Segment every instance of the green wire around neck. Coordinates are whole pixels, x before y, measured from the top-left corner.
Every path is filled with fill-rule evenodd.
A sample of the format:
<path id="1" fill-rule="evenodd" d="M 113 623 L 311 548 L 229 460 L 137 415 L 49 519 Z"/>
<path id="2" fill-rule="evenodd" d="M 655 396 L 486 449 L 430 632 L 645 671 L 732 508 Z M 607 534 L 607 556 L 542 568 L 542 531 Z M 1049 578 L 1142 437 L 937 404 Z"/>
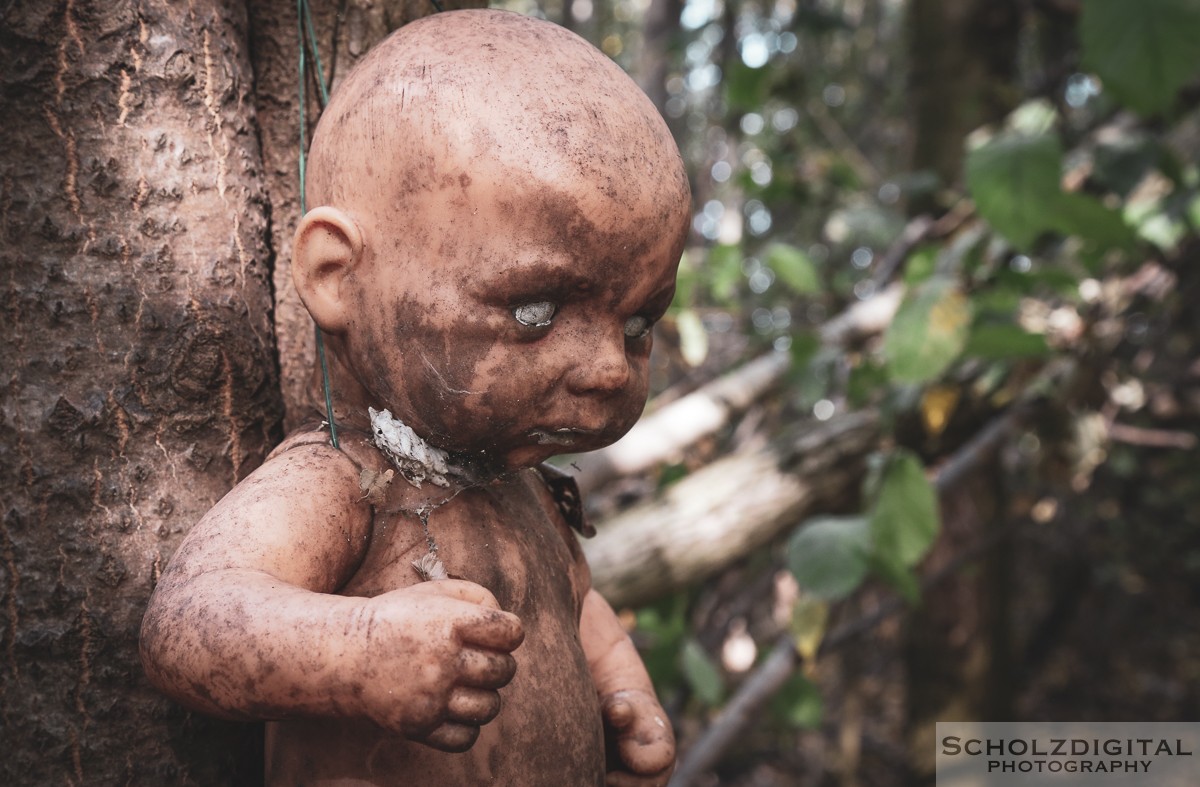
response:
<path id="1" fill-rule="evenodd" d="M 298 63 L 299 81 L 299 170 L 300 212 L 302 216 L 307 213 L 306 200 L 306 129 L 305 118 L 307 102 L 306 79 L 306 48 L 311 48 L 316 70 L 316 78 L 319 88 L 319 104 L 322 111 L 328 102 L 328 89 L 324 80 L 324 70 L 320 58 L 313 26 L 311 10 L 307 0 L 297 0 L 299 49 Z M 330 441 L 335 450 L 340 448 L 332 401 L 331 387 L 322 330 L 314 323 L 316 348 L 321 370 L 326 416 L 330 429 Z"/>

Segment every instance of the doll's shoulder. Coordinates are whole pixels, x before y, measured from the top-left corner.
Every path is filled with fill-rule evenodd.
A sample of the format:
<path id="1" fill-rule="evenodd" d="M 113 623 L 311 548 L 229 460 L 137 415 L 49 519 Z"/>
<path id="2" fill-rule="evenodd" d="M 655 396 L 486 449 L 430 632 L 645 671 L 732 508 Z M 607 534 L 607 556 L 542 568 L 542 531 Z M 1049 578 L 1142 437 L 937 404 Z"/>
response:
<path id="1" fill-rule="evenodd" d="M 387 458 L 372 442 L 368 433 L 347 429 L 339 429 L 337 446 L 333 444 L 328 428 L 320 423 L 302 426 L 288 435 L 267 457 L 268 463 L 291 452 L 306 448 L 336 448 L 336 453 L 329 451 L 328 456 L 344 456 L 360 473 L 365 470 L 371 473 L 385 473 L 391 466 Z"/>

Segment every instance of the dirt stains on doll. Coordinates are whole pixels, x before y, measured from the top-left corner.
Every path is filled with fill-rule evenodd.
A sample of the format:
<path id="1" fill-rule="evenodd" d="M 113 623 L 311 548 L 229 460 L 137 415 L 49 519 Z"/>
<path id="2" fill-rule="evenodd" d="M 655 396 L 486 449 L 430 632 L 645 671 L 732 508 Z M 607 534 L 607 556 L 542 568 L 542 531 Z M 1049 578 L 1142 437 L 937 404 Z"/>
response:
<path id="1" fill-rule="evenodd" d="M 423 19 L 379 45 L 341 85 L 313 138 L 308 204 L 335 208 L 361 237 L 361 256 L 339 277 L 355 303 L 356 331 L 330 330 L 344 373 L 333 385 L 351 419 L 358 404 L 387 401 L 397 417 L 449 451 L 485 455 L 500 467 L 518 467 L 550 455 L 549 443 L 561 450 L 585 450 L 609 443 L 629 428 L 644 403 L 650 340 L 621 335 L 630 318 L 653 324 L 668 305 L 690 214 L 689 190 L 681 161 L 669 132 L 649 101 L 607 57 L 570 33 L 511 14 L 490 13 Z M 523 331 L 513 312 L 530 303 L 553 303 L 553 324 Z M 582 409 L 554 407 L 562 388 L 584 402 Z M 630 293 L 630 280 L 647 285 Z"/>
<path id="2" fill-rule="evenodd" d="M 594 449 L 613 442 L 632 426 L 645 402 L 651 327 L 668 307 L 691 212 L 682 163 L 664 122 L 619 67 L 573 34 L 547 23 L 496 10 L 443 13 L 409 24 L 377 47 L 339 87 L 313 138 L 307 213 L 296 232 L 293 271 L 300 296 L 324 333 L 342 449 L 332 449 L 323 430 L 297 432 L 199 522 L 164 572 L 142 629 L 147 672 L 158 686 L 194 709 L 235 718 L 277 719 L 267 734 L 269 783 L 468 784 L 602 784 L 605 779 L 605 733 L 616 741 L 610 759 L 622 783 L 661 787 L 670 775 L 674 739 L 636 651 L 608 605 L 591 588 L 588 567 L 551 483 L 534 467 L 553 454 Z M 383 479 L 403 471 L 373 442 L 368 412 L 388 412 L 430 446 L 496 471 L 484 482 L 416 485 Z M 449 578 L 429 582 L 431 551 Z"/>

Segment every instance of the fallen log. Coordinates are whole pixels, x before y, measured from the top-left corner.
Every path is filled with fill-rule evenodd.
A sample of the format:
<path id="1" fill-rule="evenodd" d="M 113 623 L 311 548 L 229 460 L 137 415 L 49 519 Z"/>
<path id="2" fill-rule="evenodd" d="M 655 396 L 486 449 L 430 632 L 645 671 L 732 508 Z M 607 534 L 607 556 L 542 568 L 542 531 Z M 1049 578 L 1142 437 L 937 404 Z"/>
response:
<path id="1" fill-rule="evenodd" d="M 862 411 L 808 424 L 769 444 L 741 450 L 707 465 L 664 490 L 658 497 L 616 515 L 600 525 L 598 534 L 583 544 L 592 572 L 594 586 L 615 606 L 636 606 L 711 575 L 760 546 L 769 542 L 807 516 L 857 494 L 864 470 L 864 460 L 879 439 L 879 416 L 873 411 Z"/>

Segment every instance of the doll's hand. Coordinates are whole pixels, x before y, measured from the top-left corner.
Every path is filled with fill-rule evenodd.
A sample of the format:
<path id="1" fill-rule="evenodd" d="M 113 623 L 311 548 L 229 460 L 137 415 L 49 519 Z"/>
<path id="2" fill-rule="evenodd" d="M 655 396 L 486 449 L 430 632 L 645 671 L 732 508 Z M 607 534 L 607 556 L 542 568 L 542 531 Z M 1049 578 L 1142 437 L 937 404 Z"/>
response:
<path id="1" fill-rule="evenodd" d="M 481 726 L 493 720 L 501 709 L 498 689 L 508 684 L 516 672 L 516 661 L 510 653 L 521 644 L 524 634 L 518 617 L 501 610 L 493 595 L 477 583 L 455 580 L 437 580 L 382 594 L 369 600 L 364 625 L 370 643 L 362 683 L 357 686 L 367 716 L 385 728 L 442 751 L 461 752 L 470 748 L 478 737 Z"/>
<path id="2" fill-rule="evenodd" d="M 608 762 L 607 787 L 662 787 L 667 784 L 675 765 L 675 743 L 672 729 L 665 712 L 652 694 L 639 690 L 623 690 L 601 697 L 601 709 L 605 725 Z"/>

